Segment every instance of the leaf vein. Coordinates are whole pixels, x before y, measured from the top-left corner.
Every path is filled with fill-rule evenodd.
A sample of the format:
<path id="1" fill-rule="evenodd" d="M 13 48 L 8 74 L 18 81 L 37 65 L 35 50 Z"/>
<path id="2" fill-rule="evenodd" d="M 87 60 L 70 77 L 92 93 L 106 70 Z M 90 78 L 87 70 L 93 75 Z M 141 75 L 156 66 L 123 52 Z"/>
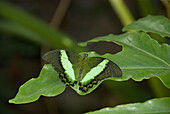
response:
<path id="1" fill-rule="evenodd" d="M 144 53 L 145 54 L 154 58 L 160 61 L 166 65 L 170 68 L 170 64 L 169 64 L 165 61 L 158 57 L 152 54 L 151 54 L 148 52 L 144 50 L 134 46 L 130 45 L 128 45 L 125 43 L 117 41 L 119 43 L 125 45 L 129 47 L 131 47 L 139 51 Z"/>

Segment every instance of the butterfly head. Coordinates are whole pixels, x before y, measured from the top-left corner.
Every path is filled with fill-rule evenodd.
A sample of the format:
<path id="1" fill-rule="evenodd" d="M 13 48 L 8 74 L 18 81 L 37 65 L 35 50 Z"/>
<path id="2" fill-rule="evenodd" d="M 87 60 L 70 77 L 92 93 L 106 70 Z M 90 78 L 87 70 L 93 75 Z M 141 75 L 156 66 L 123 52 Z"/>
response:
<path id="1" fill-rule="evenodd" d="M 84 53 L 84 58 L 87 58 L 88 56 L 88 54 L 86 53 Z"/>

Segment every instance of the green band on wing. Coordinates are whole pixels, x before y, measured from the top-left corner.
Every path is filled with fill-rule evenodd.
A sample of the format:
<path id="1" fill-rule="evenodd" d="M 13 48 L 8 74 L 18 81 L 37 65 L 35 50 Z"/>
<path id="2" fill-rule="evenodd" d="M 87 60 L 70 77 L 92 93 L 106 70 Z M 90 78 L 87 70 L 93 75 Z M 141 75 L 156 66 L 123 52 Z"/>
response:
<path id="1" fill-rule="evenodd" d="M 60 51 L 61 55 L 61 63 L 63 67 L 65 70 L 65 74 L 68 75 L 71 80 L 71 81 L 75 81 L 75 77 L 74 70 L 72 66 L 72 64 L 69 60 L 65 50 L 62 50 Z"/>
<path id="2" fill-rule="evenodd" d="M 84 77 L 80 82 L 83 84 L 85 84 L 89 82 L 89 80 L 92 80 L 93 79 L 103 71 L 108 63 L 109 63 L 109 60 L 105 59 L 103 61 L 99 63 L 96 67 L 92 68 Z"/>

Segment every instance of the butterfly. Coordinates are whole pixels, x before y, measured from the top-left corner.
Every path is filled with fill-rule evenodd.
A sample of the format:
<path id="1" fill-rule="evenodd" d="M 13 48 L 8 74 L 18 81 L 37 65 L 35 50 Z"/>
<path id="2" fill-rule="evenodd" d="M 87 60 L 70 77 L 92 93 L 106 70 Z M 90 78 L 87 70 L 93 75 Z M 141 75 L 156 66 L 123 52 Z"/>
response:
<path id="1" fill-rule="evenodd" d="M 42 58 L 49 63 L 52 64 L 52 65 L 59 74 L 59 76 L 64 83 L 68 86 L 75 86 L 77 83 L 79 86 L 79 90 L 83 92 L 86 92 L 95 85 L 99 82 L 107 78 L 114 77 L 118 77 L 122 76 L 122 72 L 120 68 L 115 63 L 108 59 L 100 57 L 88 57 L 88 54 L 86 53 L 85 52 L 83 56 L 75 52 L 67 50 L 62 49 L 60 50 L 53 50 L 48 52 L 44 54 Z"/>

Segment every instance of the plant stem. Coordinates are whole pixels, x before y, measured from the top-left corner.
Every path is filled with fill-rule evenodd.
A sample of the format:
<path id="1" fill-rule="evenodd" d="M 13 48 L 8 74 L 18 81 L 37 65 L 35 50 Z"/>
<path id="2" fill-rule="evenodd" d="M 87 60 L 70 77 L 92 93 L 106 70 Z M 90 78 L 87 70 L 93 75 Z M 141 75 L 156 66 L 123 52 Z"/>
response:
<path id="1" fill-rule="evenodd" d="M 170 96 L 170 92 L 168 88 L 166 88 L 158 78 L 154 77 L 152 78 L 150 78 L 149 81 L 150 86 L 156 98 L 157 97 L 169 97 Z"/>
<path id="2" fill-rule="evenodd" d="M 125 26 L 133 22 L 134 20 L 134 19 L 131 13 L 125 4 L 123 0 L 109 0 L 110 3 L 112 7 L 116 12 L 120 19 L 123 25 L 124 26 Z"/>
<path id="3" fill-rule="evenodd" d="M 152 15 L 156 14 L 155 5 L 153 5 L 153 1 L 151 0 L 137 0 L 137 3 L 140 14 L 142 17 L 149 15 L 148 14 Z"/>
<path id="4" fill-rule="evenodd" d="M 57 29 L 59 28 L 65 15 L 70 4 L 71 0 L 61 0 L 55 11 L 50 23 L 50 25 Z M 57 110 L 55 110 L 56 108 L 56 102 L 52 101 L 50 101 L 47 99 L 45 99 L 46 106 L 49 114 L 53 114 L 57 113 Z M 42 45 L 41 50 L 41 58 L 43 54 L 49 50 L 50 50 L 50 47 L 46 45 Z M 41 59 L 42 66 L 44 65 L 44 61 Z"/>
<path id="5" fill-rule="evenodd" d="M 162 2 L 165 6 L 167 14 L 167 16 L 170 20 L 170 1 L 166 0 L 161 0 Z"/>
<path id="6" fill-rule="evenodd" d="M 50 25 L 57 29 L 59 28 L 64 17 L 70 4 L 71 0 L 61 0 L 55 11 L 50 23 Z M 46 45 L 43 45 L 41 48 L 41 56 L 46 52 L 51 49 L 50 48 L 50 47 Z M 42 61 L 42 65 L 44 65 L 43 61 L 44 62 L 42 59 L 41 63 Z"/>
<path id="7" fill-rule="evenodd" d="M 55 13 L 54 14 L 50 23 L 50 25 L 51 25 L 56 28 L 59 28 L 66 13 L 68 8 L 69 8 L 69 7 L 71 0 L 61 0 L 57 8 L 56 9 Z"/>

